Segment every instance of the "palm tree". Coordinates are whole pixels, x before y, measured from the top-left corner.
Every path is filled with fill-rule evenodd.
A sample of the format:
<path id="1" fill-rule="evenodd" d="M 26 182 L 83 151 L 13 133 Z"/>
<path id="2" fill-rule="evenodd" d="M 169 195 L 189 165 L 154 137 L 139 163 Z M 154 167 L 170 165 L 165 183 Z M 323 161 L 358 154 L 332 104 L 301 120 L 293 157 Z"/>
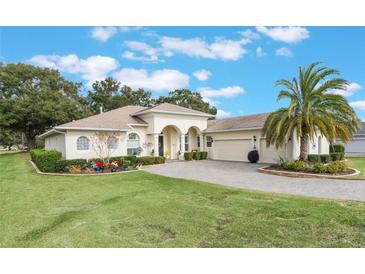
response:
<path id="1" fill-rule="evenodd" d="M 333 92 L 335 90 L 343 90 L 347 88 L 349 82 L 344 79 L 335 77 L 327 78 L 333 76 L 339 74 L 338 70 L 320 66 L 318 62 L 310 64 L 307 68 L 299 67 L 299 79 L 294 77 L 291 81 L 282 79 L 276 82 L 276 86 L 282 86 L 286 88 L 280 91 L 277 100 L 289 99 L 290 103 L 288 107 L 283 107 L 270 114 L 265 123 L 263 132 L 266 137 L 266 146 L 274 145 L 277 147 L 283 147 L 293 136 L 294 131 L 300 143 L 300 160 L 306 160 L 308 155 L 309 140 L 313 140 L 318 131 L 331 143 L 337 139 L 339 139 L 346 143 L 350 140 L 354 132 L 358 130 L 360 122 L 352 108 L 344 97 Z"/>

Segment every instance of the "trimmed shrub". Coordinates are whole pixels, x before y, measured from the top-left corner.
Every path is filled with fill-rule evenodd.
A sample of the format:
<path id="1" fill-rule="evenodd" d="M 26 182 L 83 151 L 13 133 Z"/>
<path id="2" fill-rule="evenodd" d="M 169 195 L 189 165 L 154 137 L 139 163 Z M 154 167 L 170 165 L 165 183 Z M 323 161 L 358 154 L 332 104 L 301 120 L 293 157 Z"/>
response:
<path id="1" fill-rule="evenodd" d="M 137 157 L 137 163 L 143 165 L 150 165 L 163 163 L 165 162 L 165 158 L 161 156 L 143 156 L 141 157 Z"/>
<path id="2" fill-rule="evenodd" d="M 247 158 L 248 156 L 248 160 L 251 162 L 249 163 L 257 163 L 257 162 L 259 159 L 259 155 L 257 150 L 253 150 L 249 152 Z"/>
<path id="3" fill-rule="evenodd" d="M 303 171 L 306 167 L 305 163 L 306 162 L 298 160 L 300 161 L 291 161 L 285 162 L 281 165 L 284 169 L 288 170 L 299 171 Z"/>
<path id="4" fill-rule="evenodd" d="M 342 152 L 333 152 L 335 153 L 330 153 L 331 160 L 334 161 L 339 161 L 344 159 L 344 153 Z"/>
<path id="5" fill-rule="evenodd" d="M 201 153 L 201 159 L 203 160 L 207 159 L 208 153 L 209 152 L 203 151 Z"/>
<path id="6" fill-rule="evenodd" d="M 337 153 L 335 152 L 339 153 L 337 152 L 343 153 L 345 152 L 345 148 L 344 145 L 338 144 L 334 144 L 336 145 L 330 145 L 330 153 Z"/>
<path id="7" fill-rule="evenodd" d="M 54 150 L 34 149 L 35 150 L 31 150 L 30 154 L 32 160 L 42 172 L 55 172 L 58 159 L 59 160 L 61 160 L 62 154 L 61 152 Z"/>
<path id="8" fill-rule="evenodd" d="M 188 161 L 191 161 L 193 158 L 193 153 L 191 152 L 185 152 L 184 155 L 184 159 Z"/>
<path id="9" fill-rule="evenodd" d="M 332 173 L 337 173 L 346 171 L 347 167 L 344 163 L 339 161 L 334 161 L 336 162 L 332 162 L 326 165 L 326 172 L 329 173 L 334 174 Z"/>
<path id="10" fill-rule="evenodd" d="M 316 154 L 309 154 L 308 157 L 308 161 L 312 163 L 314 163 L 321 162 L 321 158 L 320 155 Z"/>
<path id="11" fill-rule="evenodd" d="M 325 165 L 323 164 L 325 163 L 317 162 L 319 163 L 315 163 L 313 167 L 313 171 L 316 173 L 326 173 L 327 171 L 327 169 Z"/>
<path id="12" fill-rule="evenodd" d="M 74 159 L 70 160 L 66 160 L 66 167 L 68 168 L 72 167 L 71 166 L 80 168 L 81 169 L 85 169 L 89 167 L 89 162 L 88 164 L 87 160 L 83 159 Z"/>
<path id="13" fill-rule="evenodd" d="M 200 160 L 201 154 L 199 151 L 195 151 L 194 153 L 193 151 L 193 159 L 196 160 Z"/>
<path id="14" fill-rule="evenodd" d="M 329 163 L 331 160 L 331 158 L 329 154 L 321 154 L 320 157 L 321 162 L 324 163 Z"/>
<path id="15" fill-rule="evenodd" d="M 65 160 L 58 160 L 55 164 L 55 168 L 54 172 L 60 173 L 64 172 L 68 172 L 67 161 Z"/>

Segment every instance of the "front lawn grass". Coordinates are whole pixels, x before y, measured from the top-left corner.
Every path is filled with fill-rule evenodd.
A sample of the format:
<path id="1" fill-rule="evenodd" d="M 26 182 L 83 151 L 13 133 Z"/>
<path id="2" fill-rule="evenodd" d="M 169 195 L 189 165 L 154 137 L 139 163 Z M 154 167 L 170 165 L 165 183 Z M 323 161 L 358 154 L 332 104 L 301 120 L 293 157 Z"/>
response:
<path id="1" fill-rule="evenodd" d="M 352 158 L 347 158 L 349 166 L 354 168 L 360 171 L 360 174 L 358 175 L 349 177 L 349 179 L 365 179 L 365 157 L 350 157 Z"/>
<path id="2" fill-rule="evenodd" d="M 238 190 L 205 183 L 158 176 L 141 171 L 132 173 L 102 176 L 78 177 L 47 176 L 35 174 L 28 161 L 29 157 L 27 153 L 0 155 L 0 247 L 365 247 L 365 202 L 330 201 Z"/>

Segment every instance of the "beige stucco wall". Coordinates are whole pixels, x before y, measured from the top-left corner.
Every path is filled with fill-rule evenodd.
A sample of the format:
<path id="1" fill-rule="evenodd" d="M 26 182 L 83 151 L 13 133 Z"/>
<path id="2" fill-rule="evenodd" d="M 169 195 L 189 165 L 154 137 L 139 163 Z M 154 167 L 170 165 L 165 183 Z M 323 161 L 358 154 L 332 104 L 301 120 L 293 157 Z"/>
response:
<path id="1" fill-rule="evenodd" d="M 98 156 L 94 150 L 93 151 L 91 140 L 95 133 L 94 131 L 84 131 L 68 130 L 65 136 L 66 152 L 66 159 L 84 159 L 97 158 Z M 117 149 L 111 151 L 111 156 L 120 156 L 127 155 L 127 134 L 133 132 L 137 133 L 140 137 L 140 144 L 143 149 L 141 156 L 150 155 L 149 150 L 145 144 L 150 141 L 146 134 L 146 127 L 133 127 L 132 131 L 124 132 L 118 132 L 118 145 Z M 89 138 L 90 142 L 89 150 L 77 150 L 77 139 L 82 136 Z"/>
<path id="2" fill-rule="evenodd" d="M 314 139 L 309 141 L 308 153 L 311 154 L 329 154 L 329 145 L 330 145 L 327 139 L 318 132 Z M 300 152 L 300 140 L 298 140 L 297 136 L 295 130 L 292 138 L 293 146 L 290 154 L 292 159 L 295 160 L 299 158 Z M 321 138 L 318 137 L 320 136 Z"/>
<path id="3" fill-rule="evenodd" d="M 64 158 L 66 157 L 65 140 L 65 135 L 63 134 L 56 134 L 49 136 L 46 138 L 45 139 L 45 149 L 48 150 L 56 150 L 62 153 L 62 157 Z"/>
<path id="4" fill-rule="evenodd" d="M 203 131 L 207 126 L 207 122 L 208 118 L 206 117 L 193 116 L 189 115 L 184 115 L 156 113 L 150 113 L 139 116 L 148 123 L 147 132 L 149 134 L 157 133 L 161 133 L 163 129 L 167 126 L 172 125 L 176 126 L 182 134 L 186 134 L 190 127 L 196 127 L 199 131 Z"/>

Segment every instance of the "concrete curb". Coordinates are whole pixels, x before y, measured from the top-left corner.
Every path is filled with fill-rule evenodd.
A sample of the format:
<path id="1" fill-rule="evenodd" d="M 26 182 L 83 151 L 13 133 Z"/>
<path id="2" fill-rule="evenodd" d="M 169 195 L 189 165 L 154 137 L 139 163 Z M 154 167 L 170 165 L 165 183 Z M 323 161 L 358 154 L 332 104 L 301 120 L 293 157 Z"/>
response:
<path id="1" fill-rule="evenodd" d="M 265 169 L 271 166 L 266 166 L 258 169 L 258 172 L 272 175 L 289 177 L 302 178 L 311 178 L 332 179 L 341 179 L 346 180 L 348 176 L 349 177 L 354 176 L 360 174 L 359 170 L 352 168 L 348 168 L 355 171 L 356 172 L 352 174 L 342 175 L 334 175 L 316 174 L 312 173 L 314 174 L 299 172 L 285 171 L 279 170 L 281 171 L 275 170 L 271 170 Z"/>

